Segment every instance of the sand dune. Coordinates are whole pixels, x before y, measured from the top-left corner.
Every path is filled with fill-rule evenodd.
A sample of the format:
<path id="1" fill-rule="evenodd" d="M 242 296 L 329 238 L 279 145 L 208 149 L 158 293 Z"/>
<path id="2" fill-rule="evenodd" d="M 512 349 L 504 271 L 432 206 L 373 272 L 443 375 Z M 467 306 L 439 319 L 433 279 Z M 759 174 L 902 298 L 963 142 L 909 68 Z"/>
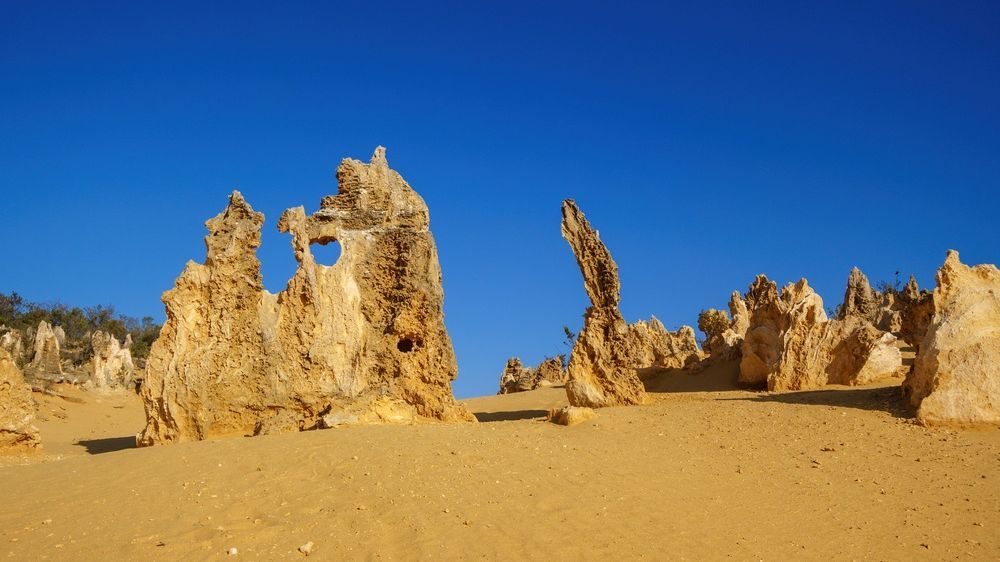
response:
<path id="1" fill-rule="evenodd" d="M 723 389 L 733 366 L 722 365 L 694 376 L 683 371 L 647 374 L 650 405 L 602 409 L 598 419 L 569 429 L 542 421 L 546 409 L 566 403 L 561 387 L 465 401 L 483 423 L 458 425 L 373 426 L 131 449 L 129 438 L 143 426 L 139 400 L 131 395 L 79 394 L 86 404 L 41 397 L 46 458 L 10 462 L 0 470 L 4 509 L 0 515 L 0 551 L 12 559 L 137 560 L 218 559 L 235 547 L 240 558 L 259 560 L 301 558 L 297 548 L 310 540 L 319 559 L 885 559 L 999 558 L 1000 554 L 1000 432 L 928 430 L 907 419 L 896 387 L 884 386 L 773 394 Z"/>

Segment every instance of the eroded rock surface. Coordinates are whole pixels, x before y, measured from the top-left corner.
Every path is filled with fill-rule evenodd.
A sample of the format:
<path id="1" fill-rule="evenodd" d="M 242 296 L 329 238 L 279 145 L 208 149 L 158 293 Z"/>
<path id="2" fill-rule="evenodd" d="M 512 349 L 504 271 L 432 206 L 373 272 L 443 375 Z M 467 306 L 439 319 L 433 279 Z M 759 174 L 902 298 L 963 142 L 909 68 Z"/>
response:
<path id="1" fill-rule="evenodd" d="M 843 303 L 840 308 L 838 319 L 842 319 L 853 316 L 867 320 L 873 324 L 877 324 L 880 306 L 880 296 L 871 286 L 867 277 L 859 268 L 855 267 L 851 270 L 848 280 Z"/>
<path id="2" fill-rule="evenodd" d="M 565 383 L 566 379 L 566 372 L 563 366 L 564 355 L 546 358 L 538 366 L 533 368 L 524 366 L 518 357 L 509 358 L 500 379 L 500 388 L 498 394 L 505 394 L 528 391 L 542 387 Z"/>
<path id="3" fill-rule="evenodd" d="M 702 311 L 698 320 L 699 329 L 706 335 L 704 350 L 712 358 L 720 358 L 726 360 L 735 360 L 740 358 L 742 342 L 749 327 L 749 318 L 750 314 L 746 304 L 738 291 L 733 291 L 728 305 L 729 315 L 724 310 L 710 309 Z"/>
<path id="4" fill-rule="evenodd" d="M 92 363 L 92 382 L 97 388 L 104 389 L 125 387 L 131 382 L 135 371 L 135 366 L 131 354 L 131 334 L 127 335 L 124 343 L 120 343 L 112 334 L 98 330 L 91 336 L 91 344 L 93 352 Z"/>
<path id="5" fill-rule="evenodd" d="M 550 410 L 547 420 L 558 425 L 571 426 L 597 418 L 599 414 L 589 407 L 565 406 L 561 408 Z"/>
<path id="6" fill-rule="evenodd" d="M 235 191 L 226 210 L 208 221 L 206 264 L 189 263 L 173 289 L 163 295 L 168 319 L 152 348 L 142 391 L 148 422 L 138 441 L 143 445 L 232 434 L 243 435 L 307 429 L 356 420 L 361 423 L 427 420 L 474 421 L 472 415 L 453 399 L 450 384 L 458 374 L 453 349 L 443 322 L 441 273 L 425 202 L 388 164 L 381 146 L 368 164 L 346 158 L 337 169 L 338 195 L 324 197 L 317 212 L 307 216 L 302 206 L 286 210 L 279 221 L 278 230 L 289 233 L 299 267 L 286 289 L 275 295 L 264 291 L 256 251 L 264 218 Z M 311 244 L 341 244 L 341 257 L 333 266 L 318 265 L 311 251 Z"/>
<path id="7" fill-rule="evenodd" d="M 22 334 L 19 330 L 8 328 L 5 326 L 0 326 L 0 348 L 7 352 L 16 364 L 20 364 L 24 353 L 24 338 Z"/>
<path id="8" fill-rule="evenodd" d="M 60 344 L 59 339 L 55 331 L 49 323 L 41 320 L 34 335 L 32 359 L 24 370 L 39 376 L 62 375 L 62 368 L 60 358 Z"/>
<path id="9" fill-rule="evenodd" d="M 925 424 L 1000 425 L 1000 272 L 995 265 L 985 264 L 972 267 L 962 264 L 957 251 L 950 251 L 937 274 L 937 287 L 933 294 L 933 319 L 919 347 L 914 368 L 903 384 L 904 393 L 917 411 L 917 419 Z"/>
<path id="10" fill-rule="evenodd" d="M 637 373 L 638 369 L 653 366 L 673 367 L 682 366 L 699 357 L 693 329 L 684 326 L 676 332 L 668 332 L 656 318 L 627 325 L 619 310 L 620 286 L 617 266 L 598 234 L 590 225 L 573 200 L 565 200 L 562 207 L 562 233 L 573 251 L 583 276 L 585 289 L 591 303 L 584 316 L 584 326 L 578 335 L 568 362 L 567 396 L 571 405 L 592 407 L 637 404 L 645 402 L 645 391 Z"/>
<path id="11" fill-rule="evenodd" d="M 740 369 L 740 382 L 753 385 L 766 385 L 769 390 L 795 390 L 819 388 L 828 384 L 858 385 L 901 374 L 902 358 L 893 335 L 876 329 L 869 321 L 853 314 L 841 320 L 828 320 L 821 300 L 804 279 L 785 287 L 779 294 L 775 283 L 759 275 L 748 291 L 746 299 L 752 311 L 751 325 L 743 342 Z"/>
<path id="12" fill-rule="evenodd" d="M 13 454 L 37 452 L 41 450 L 41 444 L 37 428 L 33 425 L 35 414 L 35 408 L 30 389 L 9 353 L 4 349 L 0 349 L 0 454 Z"/>
<path id="13" fill-rule="evenodd" d="M 934 291 L 920 290 L 914 277 L 911 276 L 909 281 L 899 296 L 901 307 L 900 327 L 899 332 L 902 339 L 919 350 L 919 347 L 931 324 L 935 313 Z"/>

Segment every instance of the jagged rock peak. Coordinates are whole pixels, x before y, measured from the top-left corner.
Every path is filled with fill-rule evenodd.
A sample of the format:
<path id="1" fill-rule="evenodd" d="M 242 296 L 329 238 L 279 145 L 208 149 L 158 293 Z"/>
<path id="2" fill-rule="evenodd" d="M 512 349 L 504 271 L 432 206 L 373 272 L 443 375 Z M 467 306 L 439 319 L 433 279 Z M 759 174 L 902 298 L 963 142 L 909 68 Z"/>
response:
<path id="1" fill-rule="evenodd" d="M 850 273 L 845 291 L 844 300 L 839 311 L 838 318 L 842 319 L 848 316 L 857 316 L 873 323 L 877 321 L 880 303 L 879 297 L 871 287 L 868 279 L 859 268 L 854 267 Z"/>
<path id="2" fill-rule="evenodd" d="M 1000 425 L 1000 270 L 993 264 L 970 266 L 961 263 L 958 252 L 951 249 L 937 275 L 937 285 L 932 298 L 934 312 L 932 320 L 919 346 L 914 368 L 903 383 L 904 393 L 916 409 L 918 421 L 928 425 L 950 424 L 961 425 Z"/>
<path id="3" fill-rule="evenodd" d="M 620 284 L 617 265 L 606 247 L 600 239 L 598 232 L 592 228 L 573 199 L 566 199 L 562 206 L 562 234 L 571 247 L 583 275 L 585 289 L 593 306 L 597 308 L 618 308 L 620 296 Z"/>
<path id="4" fill-rule="evenodd" d="M 425 203 L 388 164 L 381 146 L 368 164 L 347 158 L 338 166 L 338 194 L 324 197 L 317 213 L 306 215 L 302 206 L 286 209 L 278 223 L 279 231 L 288 232 L 299 267 L 284 290 L 274 296 L 263 289 L 257 252 L 264 218 L 235 190 L 224 212 L 206 222 L 208 256 L 204 265 L 190 262 L 172 289 L 163 295 L 168 319 L 151 350 L 142 391 L 148 423 L 140 438 L 140 445 L 227 435 L 251 435 L 362 423 L 404 423 L 422 420 L 475 421 L 466 408 L 454 400 L 450 385 L 458 373 L 452 346 L 443 321 L 443 293 L 440 268 Z M 331 267 L 315 263 L 310 245 L 335 242 L 341 243 L 341 258 Z"/>

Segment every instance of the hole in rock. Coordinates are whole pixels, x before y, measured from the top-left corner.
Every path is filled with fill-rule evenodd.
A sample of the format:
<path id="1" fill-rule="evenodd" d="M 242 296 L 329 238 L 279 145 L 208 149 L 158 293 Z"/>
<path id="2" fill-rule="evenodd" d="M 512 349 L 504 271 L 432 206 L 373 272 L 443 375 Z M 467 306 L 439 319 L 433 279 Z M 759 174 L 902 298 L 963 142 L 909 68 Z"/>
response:
<path id="1" fill-rule="evenodd" d="M 311 245 L 310 249 L 317 264 L 328 266 L 335 265 L 341 256 L 341 247 L 338 241 L 332 239 L 327 241 L 319 241 L 315 242 Z"/>
<path id="2" fill-rule="evenodd" d="M 415 343 L 412 339 L 408 338 L 404 338 L 398 341 L 397 347 L 399 351 L 406 353 L 413 351 Z"/>

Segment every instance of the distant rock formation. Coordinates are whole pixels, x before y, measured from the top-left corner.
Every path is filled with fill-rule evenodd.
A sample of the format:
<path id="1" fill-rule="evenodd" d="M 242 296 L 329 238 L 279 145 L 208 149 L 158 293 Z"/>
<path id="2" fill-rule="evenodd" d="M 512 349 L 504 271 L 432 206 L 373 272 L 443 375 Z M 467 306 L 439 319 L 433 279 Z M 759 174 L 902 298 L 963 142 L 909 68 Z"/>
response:
<path id="1" fill-rule="evenodd" d="M 919 346 L 932 322 L 935 312 L 934 291 L 920 290 L 914 277 L 911 276 L 906 286 L 899 296 L 901 306 L 899 334 L 902 339 L 919 350 Z"/>
<path id="2" fill-rule="evenodd" d="M 37 452 L 41 451 L 41 444 L 37 428 L 33 425 L 35 414 L 35 408 L 30 389 L 9 353 L 4 349 L 0 349 L 0 454 L 15 454 Z"/>
<path id="3" fill-rule="evenodd" d="M 746 384 L 757 385 L 766 384 L 768 390 L 796 390 L 817 388 L 830 384 L 858 385 L 901 374 L 902 358 L 893 335 L 876 329 L 870 322 L 855 315 L 848 316 L 841 320 L 829 320 L 824 311 L 822 299 L 809 286 L 805 279 L 785 287 L 779 294 L 775 283 L 760 274 L 751 286 L 746 297 L 751 314 L 750 327 L 743 342 L 739 381 Z"/>
<path id="4" fill-rule="evenodd" d="M 227 209 L 207 222 L 207 257 L 205 265 L 189 262 L 173 289 L 163 295 L 168 319 L 151 350 L 141 394 L 146 406 L 147 424 L 138 441 L 142 445 L 226 435 L 247 435 L 306 429 L 345 422 L 475 421 L 466 408 L 454 401 L 450 385 L 458 373 L 453 348 L 443 322 L 441 273 L 425 202 L 387 163 L 384 149 L 379 146 L 369 164 L 346 158 L 337 169 L 338 195 L 324 197 L 317 212 L 309 217 L 301 206 L 286 210 L 277 227 L 292 235 L 292 245 L 299 267 L 286 289 L 276 295 L 264 292 L 257 253 L 264 216 L 252 209 L 239 192 L 233 192 Z M 309 247 L 340 242 L 342 254 L 333 266 L 317 264 Z"/>
<path id="5" fill-rule="evenodd" d="M 653 366 L 681 366 L 699 358 L 693 330 L 687 326 L 671 334 L 655 319 L 630 325 L 626 323 L 619 310 L 620 288 L 617 266 L 598 234 L 590 225 L 573 200 L 565 200 L 562 207 L 562 233 L 573 251 L 583 276 L 585 289 L 591 303 L 584 316 L 584 326 L 578 335 L 567 366 L 569 380 L 566 385 L 569 402 L 574 406 L 600 407 L 643 403 L 647 397 L 637 373 L 638 369 Z"/>
<path id="6" fill-rule="evenodd" d="M 32 359 L 25 370 L 33 374 L 42 376 L 49 375 L 62 375 L 62 368 L 60 358 L 60 344 L 56 332 L 48 322 L 42 320 L 34 334 L 33 353 Z"/>
<path id="7" fill-rule="evenodd" d="M 21 364 L 25 352 L 24 347 L 24 337 L 20 331 L 0 325 L 0 349 L 5 350 L 16 364 Z"/>
<path id="8" fill-rule="evenodd" d="M 972 267 L 960 263 L 958 252 L 951 250 L 937 274 L 937 287 L 933 294 L 933 318 L 919 347 L 914 368 L 903 383 L 904 394 L 915 408 L 918 420 L 925 425 L 947 424 L 968 425 L 1000 425 L 1000 272 L 995 265 L 985 264 Z"/>
<path id="9" fill-rule="evenodd" d="M 528 391 L 542 387 L 565 383 L 566 379 L 566 372 L 563 366 L 564 356 L 559 356 L 546 358 L 535 368 L 525 367 L 518 357 L 513 357 L 508 360 L 500 379 L 500 387 L 498 395 Z"/>
<path id="10" fill-rule="evenodd" d="M 121 388 L 127 386 L 132 380 L 135 370 L 130 348 L 132 343 L 131 334 L 127 335 L 124 344 L 120 343 L 112 334 L 98 330 L 91 336 L 91 344 L 93 352 L 92 363 L 92 382 L 98 389 Z"/>
<path id="11" fill-rule="evenodd" d="M 712 358 L 721 358 L 725 360 L 739 359 L 741 355 L 741 346 L 749 325 L 749 312 L 746 305 L 738 291 L 733 291 L 729 303 L 729 312 L 732 318 L 725 311 L 716 309 L 708 309 L 701 312 L 698 319 L 699 329 L 707 336 L 703 348 Z"/>
<path id="12" fill-rule="evenodd" d="M 60 346 L 60 348 L 64 348 L 66 344 L 66 334 L 63 328 L 57 325 L 53 329 L 53 333 Z"/>
<path id="13" fill-rule="evenodd" d="M 850 272 L 843 302 L 839 310 L 838 319 L 842 320 L 848 317 L 857 317 L 868 321 L 874 325 L 878 324 L 878 319 L 880 307 L 880 295 L 871 288 L 868 278 L 859 268 L 855 267 Z"/>
<path id="14" fill-rule="evenodd" d="M 688 326 L 682 326 L 675 332 L 669 332 L 655 316 L 646 321 L 640 320 L 628 326 L 637 354 L 633 356 L 639 369 L 652 366 L 669 369 L 678 369 L 693 365 L 703 358 L 703 353 L 698 347 L 694 329 Z"/>

